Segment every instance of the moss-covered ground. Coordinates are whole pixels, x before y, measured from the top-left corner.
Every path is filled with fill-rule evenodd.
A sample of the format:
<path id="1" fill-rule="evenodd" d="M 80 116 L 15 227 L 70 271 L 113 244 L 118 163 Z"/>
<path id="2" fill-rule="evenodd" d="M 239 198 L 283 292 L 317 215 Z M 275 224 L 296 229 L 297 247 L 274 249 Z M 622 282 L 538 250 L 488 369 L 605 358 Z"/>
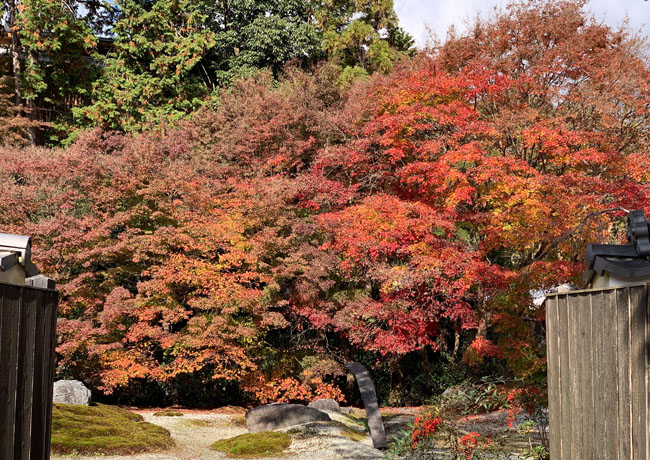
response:
<path id="1" fill-rule="evenodd" d="M 143 417 L 118 407 L 105 405 L 83 406 L 55 404 L 53 410 L 52 435 L 52 453 L 57 454 L 105 455 L 126 455 L 143 452 L 159 451 L 175 446 L 168 430 L 144 421 Z"/>
<path id="2" fill-rule="evenodd" d="M 218 441 L 211 445 L 210 449 L 223 452 L 229 457 L 234 458 L 256 458 L 272 456 L 280 454 L 291 445 L 291 438 L 287 433 L 281 432 L 263 432 L 253 434 L 249 433 L 231 438 Z"/>
<path id="3" fill-rule="evenodd" d="M 156 416 L 177 417 L 179 417 L 185 415 L 181 412 L 172 410 L 166 410 L 162 411 L 159 411 L 154 413 L 153 415 Z"/>

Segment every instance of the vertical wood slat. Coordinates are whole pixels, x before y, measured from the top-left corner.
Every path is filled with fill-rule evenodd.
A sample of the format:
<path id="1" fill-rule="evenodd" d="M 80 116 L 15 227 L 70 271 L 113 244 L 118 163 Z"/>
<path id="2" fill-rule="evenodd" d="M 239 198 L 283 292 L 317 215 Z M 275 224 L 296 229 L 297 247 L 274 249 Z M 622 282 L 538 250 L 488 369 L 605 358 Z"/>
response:
<path id="1" fill-rule="evenodd" d="M 0 381 L 0 404 L 0 458 L 13 458 L 13 445 L 7 442 L 7 439 L 13 439 L 13 431 L 9 434 L 6 432 L 9 430 L 10 422 L 13 430 L 13 413 L 10 410 L 13 394 L 13 388 L 10 384 L 11 379 L 9 375 L 13 360 L 12 344 L 14 343 L 11 339 L 11 326 L 13 322 L 12 316 L 15 312 L 7 307 L 1 287 L 0 290 L 0 332 L 0 366 L 0 377 L 4 376 Z"/>
<path id="2" fill-rule="evenodd" d="M 35 333 L 36 341 L 34 345 L 33 359 L 35 364 L 34 368 L 33 383 L 33 414 L 38 414 L 39 420 L 32 420 L 30 427 L 29 437 L 31 441 L 30 445 L 32 458 L 43 458 L 44 454 L 44 431 L 46 422 L 44 413 L 48 409 L 44 404 L 42 395 L 43 391 L 48 391 L 43 386 L 45 369 L 49 364 L 45 356 L 47 348 L 49 355 L 49 330 L 45 328 L 48 324 L 49 311 L 49 306 L 46 301 L 43 305 L 38 305 L 41 296 L 35 295 L 32 290 L 32 296 L 35 309 L 40 308 L 40 317 L 36 324 Z"/>
<path id="3" fill-rule="evenodd" d="M 603 423 L 604 412 L 605 398 L 603 382 L 605 369 L 603 360 L 604 344 L 603 336 L 605 332 L 605 328 L 603 314 L 603 308 L 604 304 L 603 293 L 601 292 L 592 295 L 592 320 L 593 342 L 593 360 L 592 364 L 593 368 L 592 378 L 593 382 L 594 410 L 597 420 L 595 420 L 593 432 L 594 433 L 593 444 L 594 458 L 601 460 L 609 460 L 605 456 L 605 438 L 608 434 L 605 430 L 605 423 Z"/>
<path id="4" fill-rule="evenodd" d="M 3 352 L 8 359 L 0 359 L 0 375 L 2 382 L 3 393 L 6 397 L 6 404 L 2 408 L 4 413 L 3 422 L 0 426 L 0 458 L 10 460 L 14 459 L 14 448 L 15 424 L 18 376 L 17 371 L 19 359 L 18 353 L 19 329 L 21 315 L 19 289 L 12 286 L 0 285 L 0 294 L 3 299 L 3 327 L 0 339 L 3 343 Z"/>
<path id="5" fill-rule="evenodd" d="M 646 426 L 645 389 L 645 324 L 646 318 L 645 309 L 646 295 L 645 288 L 630 288 L 631 322 L 630 334 L 631 338 L 631 364 L 630 368 L 631 376 L 632 441 L 632 458 L 636 460 L 646 460 L 645 450 Z"/>
<path id="6" fill-rule="evenodd" d="M 618 414 L 617 375 L 616 298 L 616 293 L 613 289 L 602 292 L 603 301 L 602 306 L 602 389 L 603 401 L 602 412 L 604 448 L 603 453 L 603 459 L 617 459 L 618 446 Z"/>
<path id="7" fill-rule="evenodd" d="M 617 289 L 616 294 L 616 339 L 618 350 L 617 370 L 616 371 L 618 381 L 617 422 L 619 431 L 618 454 L 618 459 L 630 459 L 632 438 L 631 429 L 631 404 L 630 397 L 631 391 L 630 356 L 630 289 Z"/>
<path id="8" fill-rule="evenodd" d="M 58 296 L 57 292 L 24 286 L 9 285 L 0 283 L 0 460 L 48 460 L 50 445 L 52 388 L 54 367 L 54 354 L 56 318 Z"/>
<path id="9" fill-rule="evenodd" d="M 593 337 L 592 328 L 593 324 L 592 317 L 592 297 L 588 295 L 581 295 L 578 299 L 577 310 L 578 308 L 578 319 L 579 323 L 578 328 L 580 347 L 580 361 L 582 384 L 580 397 L 575 399 L 580 399 L 583 423 L 581 424 L 582 438 L 582 452 L 585 458 L 592 458 L 594 454 L 593 449 L 594 429 L 593 425 L 594 415 L 593 368 Z"/>
<path id="10" fill-rule="evenodd" d="M 48 332 L 49 330 L 49 356 L 46 355 L 48 363 L 47 373 L 44 377 L 43 384 L 46 392 L 45 396 L 47 403 L 45 410 L 46 421 L 45 432 L 43 435 L 45 439 L 43 455 L 44 459 L 48 460 L 51 446 L 52 411 L 53 395 L 53 385 L 55 373 L 56 353 L 55 355 L 56 339 L 57 309 L 58 309 L 58 293 L 51 290 L 48 294 L 48 298 L 47 302 L 49 315 Z"/>
<path id="11" fill-rule="evenodd" d="M 14 442 L 14 455 L 13 460 L 21 460 L 22 456 L 23 423 L 25 411 L 25 402 L 24 398 L 25 388 L 25 374 L 26 364 L 25 360 L 26 340 L 27 331 L 26 324 L 28 320 L 27 315 L 27 309 L 20 292 L 18 292 L 18 299 L 20 306 L 20 312 L 18 325 L 17 364 L 16 401 L 15 413 L 14 434 L 13 444 Z"/>
<path id="12" fill-rule="evenodd" d="M 561 434 L 560 429 L 561 425 L 560 387 L 560 373 L 559 360 L 555 359 L 557 355 L 559 333 L 558 332 L 558 302 L 557 297 L 553 297 L 546 301 L 546 323 L 547 345 L 547 356 L 549 407 L 549 430 L 550 458 L 561 458 Z"/>
<path id="13" fill-rule="evenodd" d="M 546 301 L 548 377 L 551 458 L 561 460 L 585 459 L 650 460 L 650 437 L 648 431 L 649 414 L 648 407 L 648 355 L 650 351 L 650 294 L 648 284 L 595 291 L 579 291 L 551 296 Z"/>
<path id="14" fill-rule="evenodd" d="M 568 320 L 566 324 L 568 336 L 569 370 L 570 374 L 567 377 L 569 388 L 569 399 L 571 410 L 571 414 L 575 417 L 582 412 L 581 403 L 580 392 L 582 368 L 580 362 L 581 350 L 579 350 L 578 313 L 579 303 L 570 301 L 567 295 L 567 302 L 566 304 Z M 582 425 L 573 422 L 568 428 L 570 433 L 570 447 L 569 452 L 570 458 L 580 458 L 582 449 Z"/>
<path id="15" fill-rule="evenodd" d="M 37 324 L 38 304 L 38 298 L 33 290 L 22 290 L 21 302 L 24 322 L 21 326 L 21 331 L 24 335 L 21 341 L 22 353 L 22 396 L 19 392 L 18 397 L 22 399 L 22 404 L 18 406 L 22 409 L 22 418 L 17 426 L 17 433 L 20 432 L 20 437 L 16 436 L 15 441 L 16 447 L 20 446 L 20 453 L 15 451 L 15 460 L 27 459 L 31 459 L 31 434 L 32 422 L 34 414 L 34 386 L 36 366 L 41 366 L 42 364 L 35 361 L 35 351 L 37 339 L 36 334 Z M 38 341 L 41 342 L 42 338 L 38 337 Z"/>
<path id="16" fill-rule="evenodd" d="M 568 321 L 567 300 L 567 295 L 562 295 L 558 297 L 558 322 L 560 326 L 559 331 L 559 341 L 558 354 L 557 358 L 560 362 L 560 395 L 562 436 L 561 441 L 561 454 L 562 458 L 570 458 L 571 442 L 571 437 L 563 435 L 565 430 L 570 429 L 571 425 L 572 411 L 570 397 L 570 373 L 569 352 L 568 329 L 567 325 Z"/>
<path id="17" fill-rule="evenodd" d="M 645 430 L 644 429 L 645 445 L 645 459 L 650 458 L 650 433 L 647 431 L 650 426 L 650 413 L 648 405 L 649 401 L 648 390 L 650 390 L 650 382 L 648 382 L 648 366 L 650 363 L 650 359 L 648 355 L 650 348 L 650 324 L 647 323 L 650 321 L 650 290 L 647 284 L 642 289 L 640 296 L 642 301 L 639 307 L 645 314 L 643 322 L 645 333 L 643 339 L 643 358 L 644 362 L 643 369 L 645 370 L 644 375 L 644 386 L 643 395 L 645 400 L 643 405 L 644 411 L 643 423 Z"/>

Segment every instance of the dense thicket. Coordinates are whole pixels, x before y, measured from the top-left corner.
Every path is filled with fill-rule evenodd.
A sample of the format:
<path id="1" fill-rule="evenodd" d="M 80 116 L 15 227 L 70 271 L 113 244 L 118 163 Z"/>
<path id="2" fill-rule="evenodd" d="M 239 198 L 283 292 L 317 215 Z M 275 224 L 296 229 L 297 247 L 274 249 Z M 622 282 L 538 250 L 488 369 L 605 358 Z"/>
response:
<path id="1" fill-rule="evenodd" d="M 59 375 L 78 378 L 121 400 L 213 405 L 245 401 L 304 400 L 314 395 L 349 396 L 340 363 L 354 358 L 374 367 L 383 403 L 418 403 L 456 379 L 491 370 L 541 384 L 544 379 L 543 307 L 533 305 L 531 291 L 578 279 L 587 241 L 618 241 L 622 236 L 623 208 L 649 210 L 647 181 L 650 82 L 645 43 L 626 30 L 614 30 L 588 17 L 581 2 L 559 0 L 514 3 L 505 13 L 479 23 L 465 36 L 451 36 L 441 47 L 401 61 L 393 71 L 341 87 L 341 67 L 327 62 L 309 72 L 293 66 L 275 75 L 271 70 L 238 80 L 220 94 L 218 108 L 202 107 L 189 119 L 155 131 L 134 135 L 94 129 L 66 149 L 0 149 L 0 174 L 6 186 L 0 219 L 3 230 L 34 235 L 36 263 L 58 282 L 63 294 L 59 322 Z"/>

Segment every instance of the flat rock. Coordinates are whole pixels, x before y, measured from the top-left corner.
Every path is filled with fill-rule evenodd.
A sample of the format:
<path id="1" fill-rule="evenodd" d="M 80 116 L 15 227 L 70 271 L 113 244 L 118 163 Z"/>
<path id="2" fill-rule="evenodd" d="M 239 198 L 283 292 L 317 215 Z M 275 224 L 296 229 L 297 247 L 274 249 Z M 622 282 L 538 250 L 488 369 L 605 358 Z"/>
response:
<path id="1" fill-rule="evenodd" d="M 91 391 L 81 382 L 77 380 L 60 380 L 55 382 L 54 381 L 53 394 L 53 402 L 59 404 L 82 405 L 89 405 L 91 398 Z"/>
<path id="2" fill-rule="evenodd" d="M 275 403 L 261 406 L 249 410 L 246 414 L 246 421 L 249 432 L 254 433 L 265 431 L 270 431 L 290 426 L 321 421 L 331 421 L 328 414 L 315 408 L 297 404 Z"/>
<path id="3" fill-rule="evenodd" d="M 313 401 L 309 403 L 308 407 L 312 407 L 319 410 L 323 411 L 334 412 L 341 412 L 339 404 L 336 400 L 332 399 L 325 398 L 323 399 L 318 399 Z"/>

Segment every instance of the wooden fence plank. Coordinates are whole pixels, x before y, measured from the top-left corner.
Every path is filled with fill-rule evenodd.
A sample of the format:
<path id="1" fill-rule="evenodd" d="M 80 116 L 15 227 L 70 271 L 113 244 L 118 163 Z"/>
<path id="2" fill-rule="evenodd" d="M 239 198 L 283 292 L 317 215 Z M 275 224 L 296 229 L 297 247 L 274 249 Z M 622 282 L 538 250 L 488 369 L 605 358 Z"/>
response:
<path id="1" fill-rule="evenodd" d="M 643 323 L 645 327 L 645 334 L 643 342 L 643 353 L 644 365 L 643 367 L 645 376 L 644 381 L 645 386 L 643 392 L 643 396 L 645 400 L 643 407 L 644 412 L 643 423 L 645 442 L 645 458 L 650 460 L 650 433 L 647 431 L 650 426 L 650 413 L 648 410 L 648 392 L 650 389 L 648 379 L 648 368 L 650 358 L 648 355 L 648 351 L 650 347 L 650 318 L 650 289 L 647 284 L 643 286 L 641 294 L 640 294 L 645 304 L 644 313 L 645 311 L 645 317 Z"/>
<path id="2" fill-rule="evenodd" d="M 569 433 L 571 429 L 572 411 L 570 397 L 570 375 L 571 371 L 569 357 L 568 321 L 567 300 L 567 295 L 558 296 L 558 316 L 560 327 L 558 354 L 560 365 L 560 389 L 561 419 L 562 428 L 561 439 L 561 458 L 570 458 L 570 452 L 571 448 L 570 437 L 565 434 L 568 429 Z"/>
<path id="3" fill-rule="evenodd" d="M 549 407 L 549 422 L 550 452 L 551 458 L 560 458 L 561 454 L 561 430 L 560 377 L 559 359 L 557 359 L 559 342 L 558 320 L 558 301 L 556 296 L 546 301 L 546 324 L 547 346 L 547 356 Z"/>
<path id="4" fill-rule="evenodd" d="M 578 317 L 579 325 L 578 329 L 580 348 L 581 386 L 580 402 L 582 423 L 580 423 L 582 434 L 582 449 L 583 458 L 592 458 L 593 454 L 594 430 L 594 411 L 593 378 L 592 374 L 593 370 L 593 354 L 592 321 L 591 295 L 585 294 L 581 294 L 575 300 L 578 304 Z"/>
<path id="5" fill-rule="evenodd" d="M 0 426 L 0 458 L 10 460 L 14 458 L 14 448 L 15 426 L 18 375 L 17 370 L 19 357 L 18 351 L 20 312 L 20 293 L 19 288 L 2 284 L 0 288 L 0 294 L 3 298 L 3 327 L 2 334 L 3 348 L 6 352 L 7 359 L 0 360 L 0 373 L 6 385 L 7 402 L 4 408 L 7 419 Z"/>
<path id="6" fill-rule="evenodd" d="M 0 393 L 3 399 L 0 403 L 0 458 L 13 458 L 13 424 L 14 414 L 11 408 L 16 404 L 11 402 L 15 400 L 15 387 L 10 384 L 11 379 L 10 370 L 14 363 L 13 355 L 15 354 L 14 348 L 16 343 L 12 338 L 12 326 L 16 312 L 10 308 L 9 303 L 4 297 L 2 288 L 0 285 L 0 300 L 2 306 L 0 310 L 0 315 L 2 318 L 2 327 L 0 330 L 0 352 L 2 352 L 2 359 L 0 359 L 0 377 Z M 7 432 L 11 429 L 11 433 Z"/>
<path id="7" fill-rule="evenodd" d="M 603 368 L 602 379 L 603 406 L 601 415 L 603 424 L 604 435 L 604 449 L 603 454 L 605 459 L 616 459 L 618 451 L 618 416 L 617 405 L 618 401 L 617 392 L 617 362 L 616 355 L 617 351 L 616 318 L 616 290 L 607 290 L 602 293 L 603 300 L 602 323 L 602 364 Z M 578 419 L 573 423 L 579 423 Z"/>
<path id="8" fill-rule="evenodd" d="M 603 360 L 604 348 L 603 334 L 605 333 L 605 328 L 603 315 L 604 303 L 603 292 L 592 294 L 592 320 L 593 342 L 593 372 L 592 377 L 593 381 L 594 403 L 594 459 L 605 460 L 610 460 L 605 455 L 605 438 L 608 434 L 605 430 L 605 425 L 603 422 L 605 402 L 604 387 L 604 375 L 605 369 Z"/>
<path id="9" fill-rule="evenodd" d="M 23 422 L 25 415 L 25 406 L 29 401 L 25 401 L 26 357 L 26 338 L 28 335 L 27 325 L 28 321 L 28 309 L 22 298 L 22 289 L 19 289 L 18 299 L 20 306 L 20 312 L 18 326 L 18 347 L 17 370 L 16 399 L 14 438 L 14 460 L 21 460 L 22 456 L 23 426 Z"/>
<path id="10" fill-rule="evenodd" d="M 618 431 L 618 460 L 627 460 L 631 458 L 631 450 L 632 436 L 631 432 L 630 373 L 630 288 L 624 288 L 616 290 L 616 331 L 617 353 L 617 371 L 616 369 L 618 391 L 617 395 L 618 399 L 617 403 Z"/>
<path id="11" fill-rule="evenodd" d="M 22 459 L 30 459 L 32 443 L 31 437 L 32 425 L 34 414 L 34 399 L 35 373 L 36 369 L 40 367 L 42 363 L 35 360 L 35 350 L 37 345 L 37 341 L 41 343 L 42 337 L 37 338 L 38 312 L 38 301 L 40 296 L 40 292 L 33 289 L 22 289 L 21 294 L 21 301 L 22 309 L 25 313 L 25 321 L 23 325 L 24 331 L 24 355 L 22 404 L 23 416 L 20 430 L 21 434 L 20 444 L 22 453 Z"/>
<path id="12" fill-rule="evenodd" d="M 569 396 L 571 411 L 573 418 L 571 425 L 567 428 L 570 446 L 569 458 L 575 459 L 581 457 L 582 447 L 582 423 L 577 423 L 576 416 L 582 413 L 581 400 L 581 391 L 582 369 L 580 362 L 580 350 L 578 317 L 579 305 L 575 298 L 567 296 L 567 316 L 568 320 L 566 324 L 568 335 L 569 366 L 570 372 L 568 377 L 569 383 Z"/>
<path id="13" fill-rule="evenodd" d="M 645 450 L 647 429 L 646 425 L 645 389 L 646 391 L 645 378 L 646 371 L 645 364 L 645 351 L 646 293 L 645 287 L 634 287 L 630 289 L 631 325 L 630 331 L 631 377 L 632 426 L 632 459 L 637 460 L 646 460 Z"/>
<path id="14" fill-rule="evenodd" d="M 58 298 L 58 293 L 51 290 L 48 294 L 47 306 L 48 304 L 50 323 L 49 330 L 50 356 L 49 356 L 47 373 L 45 383 L 47 387 L 46 425 L 46 443 L 44 446 L 45 458 L 48 459 L 51 441 L 52 414 L 53 384 L 55 372 L 55 366 L 56 328 L 57 320 Z"/>
<path id="15" fill-rule="evenodd" d="M 34 460 L 43 460 L 46 458 L 44 454 L 46 420 L 45 415 L 47 401 L 43 399 L 43 392 L 48 390 L 43 386 L 44 378 L 44 369 L 48 366 L 50 341 L 49 340 L 49 327 L 51 324 L 48 319 L 48 307 L 46 301 L 47 297 L 46 292 L 30 290 L 33 294 L 33 298 L 34 306 L 37 311 L 37 319 L 35 333 L 36 340 L 33 353 L 35 366 L 34 365 L 33 390 L 33 415 L 30 435 L 31 457 Z"/>

